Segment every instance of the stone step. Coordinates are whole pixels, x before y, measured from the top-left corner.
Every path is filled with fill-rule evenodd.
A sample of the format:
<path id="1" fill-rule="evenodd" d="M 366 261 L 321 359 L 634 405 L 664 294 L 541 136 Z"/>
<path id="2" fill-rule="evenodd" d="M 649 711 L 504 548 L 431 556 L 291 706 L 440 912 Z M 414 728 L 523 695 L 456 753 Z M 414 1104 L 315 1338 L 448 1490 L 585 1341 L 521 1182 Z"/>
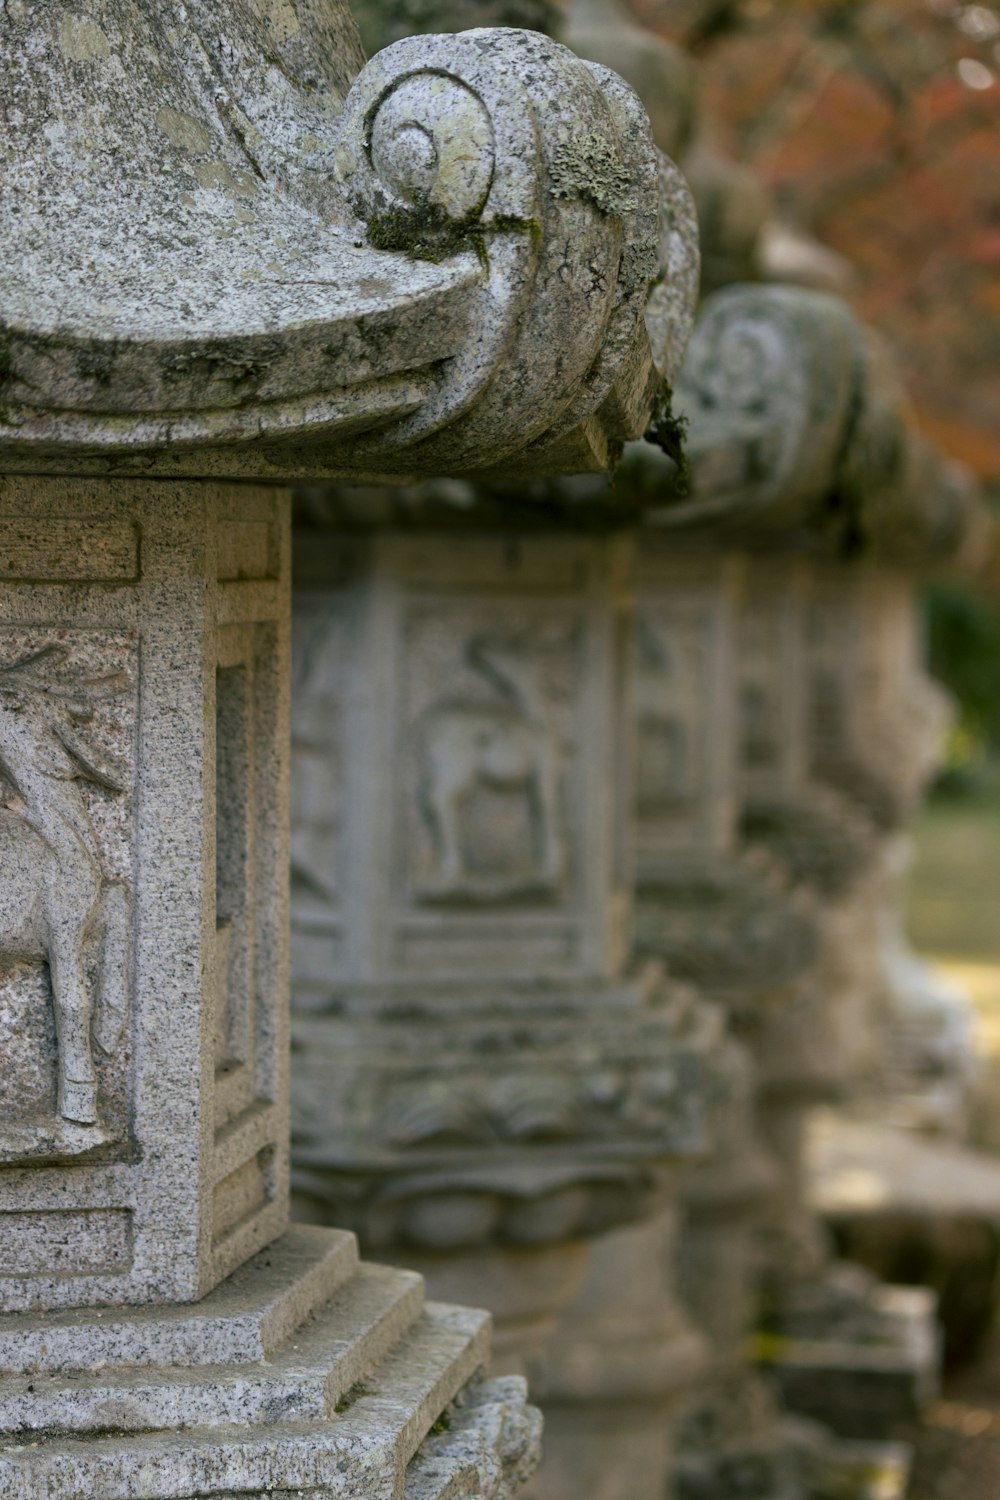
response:
<path id="1" fill-rule="evenodd" d="M 526 1386 L 520 1377 L 511 1376 L 473 1382 L 427 1437 L 406 1470 L 404 1500 L 453 1500 L 457 1496 L 476 1496 L 480 1500 L 502 1500 L 518 1492 L 537 1468 L 542 1424 L 540 1412 L 525 1404 Z"/>
<path id="2" fill-rule="evenodd" d="M 134 1435 L 111 1432 L 85 1438 L 0 1442 L 0 1493 L 8 1500 L 90 1500 L 95 1493 L 103 1500 L 161 1500 L 268 1496 L 317 1492 L 315 1499 L 364 1494 L 367 1500 L 403 1500 L 406 1467 L 447 1406 L 489 1357 L 489 1314 L 430 1303 L 400 1343 L 341 1398 L 326 1421 L 289 1420 L 283 1411 L 263 1420 L 254 1412 L 255 1427 L 236 1424 Z"/>
<path id="3" fill-rule="evenodd" d="M 352 1233 L 294 1224 L 279 1240 L 253 1257 L 200 1302 L 138 1308 L 90 1309 L 44 1314 L 13 1314 L 0 1317 L 0 1374 L 51 1374 L 125 1367 L 215 1365 L 261 1361 L 280 1349 L 303 1322 L 325 1304 L 356 1271 L 358 1263 L 357 1243 Z"/>
<path id="4" fill-rule="evenodd" d="M 383 1360 L 423 1312 L 423 1282 L 415 1273 L 362 1264 L 322 1311 L 300 1328 L 274 1357 L 261 1363 L 144 1370 L 105 1371 L 100 1373 L 7 1378 L 0 1381 L 0 1433 L 51 1437 L 109 1432 L 130 1433 L 290 1421 L 322 1421 L 332 1416 L 351 1390 Z"/>
<path id="5" fill-rule="evenodd" d="M 923 1288 L 876 1285 L 870 1294 L 871 1324 L 839 1336 L 833 1328 L 826 1337 L 798 1333 L 789 1325 L 779 1334 L 763 1333 L 757 1341 L 758 1358 L 771 1377 L 785 1408 L 823 1424 L 845 1439 L 878 1441 L 891 1435 L 901 1423 L 918 1420 L 938 1391 L 941 1354 L 934 1294 Z"/>
<path id="6" fill-rule="evenodd" d="M 464 1384 L 488 1363 L 490 1351 L 491 1315 L 479 1310 L 431 1302 L 405 1339 L 399 1342 L 367 1381 L 363 1382 L 346 1414 L 382 1432 L 393 1431 L 408 1462 L 435 1421 Z"/>

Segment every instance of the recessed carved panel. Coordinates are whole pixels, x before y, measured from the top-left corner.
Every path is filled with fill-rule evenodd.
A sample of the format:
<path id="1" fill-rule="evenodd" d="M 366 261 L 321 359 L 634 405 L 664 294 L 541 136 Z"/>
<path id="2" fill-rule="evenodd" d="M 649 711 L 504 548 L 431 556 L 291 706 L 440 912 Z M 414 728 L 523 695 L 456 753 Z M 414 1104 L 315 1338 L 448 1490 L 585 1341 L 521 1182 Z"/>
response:
<path id="1" fill-rule="evenodd" d="M 626 604 L 615 546 L 582 542 L 557 548 L 541 537 L 513 545 L 498 537 L 424 533 L 348 543 L 326 553 L 300 539 L 294 626 L 292 883 L 293 981 L 297 1004 L 312 1007 L 344 983 L 489 973 L 511 976 L 602 972 L 625 939 L 616 901 L 626 884 L 612 851 L 621 749 L 610 707 L 632 674 L 628 640 L 617 619 Z"/>
<path id="2" fill-rule="evenodd" d="M 18 1277 L 67 1274 L 115 1274 L 127 1269 L 132 1259 L 132 1214 L 126 1209 L 103 1209 L 81 1210 L 68 1209 L 51 1211 L 0 1212 L 0 1275 Z"/>
<path id="3" fill-rule="evenodd" d="M 0 518 L 0 578 L 5 582 L 132 581 L 139 576 L 140 532 L 135 524 L 127 521 L 47 518 L 43 521 L 31 516 Z"/>
<path id="4" fill-rule="evenodd" d="M 841 586 L 835 597 L 816 589 L 805 612 L 807 659 L 807 681 L 808 741 L 812 769 L 820 774 L 825 761 L 832 756 L 842 755 L 847 750 L 847 733 L 852 707 L 848 694 L 848 681 L 857 665 L 853 657 L 852 623 L 849 607 L 845 608 L 845 593 L 842 580 L 838 580 Z M 855 680 L 854 688 L 859 691 L 862 685 Z"/>
<path id="5" fill-rule="evenodd" d="M 269 1173 L 270 1190 L 264 1193 L 256 1164 L 262 1152 L 275 1159 L 274 1139 L 282 1124 L 271 1109 L 278 1063 L 274 1050 L 275 924 L 274 893 L 271 884 L 275 814 L 272 760 L 278 729 L 270 700 L 277 668 L 275 631 L 265 621 L 229 625 L 218 633 L 218 657 L 215 675 L 215 798 L 216 805 L 214 1054 L 215 1058 L 214 1107 L 216 1151 L 212 1169 L 216 1184 L 213 1214 L 213 1247 L 225 1246 L 235 1228 L 250 1224 L 275 1200 L 274 1173 Z"/>
<path id="6" fill-rule="evenodd" d="M 572 871 L 574 853 L 566 803 L 568 764 L 571 751 L 578 686 L 575 623 L 565 615 L 511 600 L 497 607 L 412 607 L 404 627 L 405 738 L 402 771 L 406 879 L 410 895 L 420 903 L 470 904 L 559 898 Z"/>
<path id="7" fill-rule="evenodd" d="M 293 689 L 295 709 L 292 754 L 292 880 L 297 912 L 313 909 L 325 910 L 339 903 L 339 864 L 342 839 L 343 754 L 342 731 L 347 665 L 352 644 L 347 637 L 344 610 L 327 597 L 312 609 L 306 599 L 293 615 Z"/>
<path id="8" fill-rule="evenodd" d="M 101 630 L 0 630 L 0 1160 L 6 1163 L 55 1161 L 90 1155 L 125 1139 L 127 1128 L 128 1013 L 131 963 L 131 853 L 137 707 L 137 643 L 132 633 Z"/>
<path id="9" fill-rule="evenodd" d="M 709 691 L 708 660 L 710 622 L 704 609 L 690 608 L 646 607 L 639 614 L 637 635 L 638 667 L 636 684 L 639 719 L 637 779 L 637 802 L 639 815 L 680 816 L 693 810 L 705 792 L 708 748 L 706 741 L 706 704 Z"/>
<path id="10" fill-rule="evenodd" d="M 779 771 L 782 759 L 782 735 L 785 717 L 782 705 L 782 675 L 787 666 L 783 650 L 781 609 L 772 605 L 762 594 L 754 594 L 741 613 L 738 641 L 738 736 L 740 764 L 746 772 Z"/>

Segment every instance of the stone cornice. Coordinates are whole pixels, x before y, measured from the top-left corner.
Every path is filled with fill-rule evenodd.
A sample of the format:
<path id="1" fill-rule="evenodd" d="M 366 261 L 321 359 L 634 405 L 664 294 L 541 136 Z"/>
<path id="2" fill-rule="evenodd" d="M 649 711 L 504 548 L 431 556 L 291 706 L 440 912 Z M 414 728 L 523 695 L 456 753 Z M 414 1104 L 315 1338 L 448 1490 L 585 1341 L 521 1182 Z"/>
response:
<path id="1" fill-rule="evenodd" d="M 0 170 L 0 223 L 9 252 L 0 282 L 0 468 L 10 471 L 265 478 L 330 477 L 608 468 L 624 441 L 645 428 L 656 391 L 684 344 L 696 254 L 683 184 L 671 174 L 672 206 L 661 219 L 659 166 L 641 104 L 621 80 L 536 33 L 494 30 L 405 39 L 364 65 L 346 8 L 290 3 L 288 26 L 264 10 L 213 0 L 192 17 L 176 0 L 96 0 L 84 21 L 26 0 L 9 8 L 0 46 L 6 128 L 22 145 Z"/>

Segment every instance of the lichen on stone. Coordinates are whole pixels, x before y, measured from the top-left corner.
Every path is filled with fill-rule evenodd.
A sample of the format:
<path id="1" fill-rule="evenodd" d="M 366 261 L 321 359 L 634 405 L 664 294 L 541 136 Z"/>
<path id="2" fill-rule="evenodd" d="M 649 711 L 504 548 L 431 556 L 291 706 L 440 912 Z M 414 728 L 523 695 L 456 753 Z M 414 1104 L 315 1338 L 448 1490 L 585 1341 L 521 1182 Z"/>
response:
<path id="1" fill-rule="evenodd" d="M 0 424 L 14 427 L 17 423 L 7 402 L 14 379 L 14 373 L 11 336 L 0 331 Z"/>
<path id="2" fill-rule="evenodd" d="M 548 167 L 552 183 L 550 191 L 555 199 L 578 197 L 590 203 L 606 216 L 623 218 L 635 211 L 637 205 L 633 185 L 610 141 L 581 124 L 564 127 L 553 148 Z"/>
<path id="3" fill-rule="evenodd" d="M 452 219 L 435 204 L 427 203 L 405 209 L 394 207 L 372 214 L 367 221 L 369 242 L 377 249 L 405 253 L 413 258 L 438 263 L 465 251 L 473 250 L 485 265 L 487 260 L 481 229 L 475 216 L 458 221 Z"/>
<path id="4" fill-rule="evenodd" d="M 648 288 L 650 292 L 663 281 L 666 272 L 658 267 L 655 248 L 647 242 L 630 242 L 623 245 L 619 282 L 626 294 L 635 290 Z"/>

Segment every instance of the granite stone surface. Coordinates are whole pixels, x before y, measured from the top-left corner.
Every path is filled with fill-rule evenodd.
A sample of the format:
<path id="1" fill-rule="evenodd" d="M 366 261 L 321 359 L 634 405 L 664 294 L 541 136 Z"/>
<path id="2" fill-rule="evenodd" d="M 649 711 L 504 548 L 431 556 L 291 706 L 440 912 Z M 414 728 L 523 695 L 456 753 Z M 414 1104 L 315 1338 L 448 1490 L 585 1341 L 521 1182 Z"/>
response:
<path id="1" fill-rule="evenodd" d="M 9 851 L 0 899 L 0 948 L 5 958 L 0 1020 L 10 1056 L 0 1128 L 2 1241 L 0 1304 L 6 1311 L 196 1299 L 282 1230 L 287 1222 L 286 1030 L 282 1002 L 286 957 L 283 916 L 286 650 L 287 525 L 280 496 L 185 485 L 146 487 L 8 477 L 0 481 L 0 507 L 18 542 L 5 559 L 0 672 L 0 770 L 4 799 L 0 835 Z M 53 556 L 51 523 L 82 529 L 83 547 Z"/>
<path id="2" fill-rule="evenodd" d="M 299 1496 L 508 1495 L 537 1464 L 539 1422 L 520 1382 L 482 1383 L 489 1356 L 489 1315 L 427 1302 L 417 1274 L 360 1264 L 351 1234 L 288 1226 L 287 838 L 288 834 L 288 496 L 256 488 L 10 476 L 0 479 L 0 517 L 12 544 L 0 590 L 0 835 L 10 853 L 0 894 L 1 1022 L 8 1055 L 0 1130 L 5 1167 L 0 1179 L 0 1491 L 20 1500 Z"/>

